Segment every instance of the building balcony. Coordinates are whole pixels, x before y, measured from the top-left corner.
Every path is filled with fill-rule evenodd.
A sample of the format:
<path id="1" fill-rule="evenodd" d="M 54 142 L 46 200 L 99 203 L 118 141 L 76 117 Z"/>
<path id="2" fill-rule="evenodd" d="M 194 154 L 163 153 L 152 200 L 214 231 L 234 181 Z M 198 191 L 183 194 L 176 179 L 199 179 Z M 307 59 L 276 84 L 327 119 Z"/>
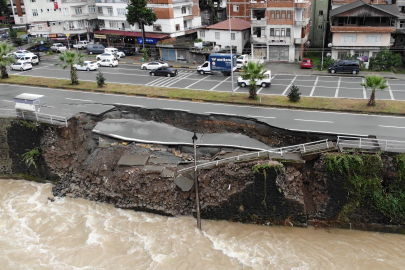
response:
<path id="1" fill-rule="evenodd" d="M 294 3 L 295 8 L 306 8 L 310 6 L 311 4 L 311 2 L 307 0 L 295 0 Z"/>
<path id="2" fill-rule="evenodd" d="M 365 32 L 370 33 L 392 33 L 396 31 L 396 27 L 394 26 L 332 26 L 331 28 L 331 32 L 334 33 L 341 32 L 348 33 L 352 32 L 357 33 Z"/>
<path id="3" fill-rule="evenodd" d="M 129 0 L 95 0 L 96 3 L 129 3 Z"/>
<path id="4" fill-rule="evenodd" d="M 267 44 L 270 45 L 287 45 L 291 44 L 291 37 L 285 36 L 281 36 L 273 37 L 274 36 L 270 37 Z"/>
<path id="5" fill-rule="evenodd" d="M 305 44 L 308 40 L 308 35 L 307 35 L 303 38 L 294 38 L 294 44 Z"/>
<path id="6" fill-rule="evenodd" d="M 214 8 L 216 9 L 220 9 L 228 7 L 227 6 L 227 5 L 226 1 L 221 1 L 219 2 L 214 2 L 213 5 L 214 3 Z"/>
<path id="7" fill-rule="evenodd" d="M 63 27 L 64 34 L 65 33 L 74 33 L 83 32 L 87 32 L 87 28 L 85 27 L 77 27 L 71 28 L 67 27 Z"/>
<path id="8" fill-rule="evenodd" d="M 251 8 L 266 8 L 267 6 L 267 0 L 250 0 Z"/>
<path id="9" fill-rule="evenodd" d="M 305 18 L 307 19 L 295 19 L 294 21 L 294 25 L 299 27 L 303 27 L 307 26 L 309 22 L 309 18 Z"/>
<path id="10" fill-rule="evenodd" d="M 267 24 L 267 17 L 263 17 L 265 18 L 261 18 L 259 21 L 257 18 L 251 18 L 251 26 L 266 26 Z"/>
<path id="11" fill-rule="evenodd" d="M 250 39 L 251 43 L 257 43 L 266 44 L 267 42 L 267 37 L 265 36 L 257 37 L 256 35 L 252 35 Z"/>
<path id="12" fill-rule="evenodd" d="M 86 17 L 90 15 L 87 13 L 83 13 L 81 14 L 73 14 L 70 16 L 75 17 Z"/>

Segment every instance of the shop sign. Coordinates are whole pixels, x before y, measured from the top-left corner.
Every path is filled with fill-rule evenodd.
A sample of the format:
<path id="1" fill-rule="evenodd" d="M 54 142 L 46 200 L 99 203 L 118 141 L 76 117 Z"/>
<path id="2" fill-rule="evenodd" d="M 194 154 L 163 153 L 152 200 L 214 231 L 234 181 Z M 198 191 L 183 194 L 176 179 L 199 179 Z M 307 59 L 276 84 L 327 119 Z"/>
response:
<path id="1" fill-rule="evenodd" d="M 104 35 L 94 34 L 94 38 L 106 39 L 106 35 Z"/>
<path id="2" fill-rule="evenodd" d="M 153 38 L 146 38 L 146 44 L 155 44 L 157 43 L 157 39 Z M 137 39 L 139 44 L 143 44 L 143 39 L 139 37 Z"/>

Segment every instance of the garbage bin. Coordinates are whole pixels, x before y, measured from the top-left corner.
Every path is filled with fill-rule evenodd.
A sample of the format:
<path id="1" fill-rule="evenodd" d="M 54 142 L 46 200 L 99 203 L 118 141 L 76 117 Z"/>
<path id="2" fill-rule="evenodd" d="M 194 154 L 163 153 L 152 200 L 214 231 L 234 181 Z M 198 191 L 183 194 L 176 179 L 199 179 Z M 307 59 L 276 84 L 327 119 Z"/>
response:
<path id="1" fill-rule="evenodd" d="M 145 60 L 145 58 L 142 58 L 142 62 L 146 61 Z"/>

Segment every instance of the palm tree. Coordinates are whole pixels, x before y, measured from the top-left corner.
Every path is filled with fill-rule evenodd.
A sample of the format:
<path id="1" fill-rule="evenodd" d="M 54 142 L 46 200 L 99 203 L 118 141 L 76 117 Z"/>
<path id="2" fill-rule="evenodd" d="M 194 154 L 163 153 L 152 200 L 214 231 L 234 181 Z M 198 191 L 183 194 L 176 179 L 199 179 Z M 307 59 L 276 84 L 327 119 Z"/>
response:
<path id="1" fill-rule="evenodd" d="M 368 88 L 370 88 L 372 91 L 369 101 L 367 105 L 370 106 L 375 106 L 375 93 L 376 89 L 381 90 L 388 88 L 387 81 L 388 80 L 378 75 L 367 75 L 369 76 L 365 76 L 365 82 L 360 84 L 367 89 Z"/>
<path id="2" fill-rule="evenodd" d="M 241 75 L 241 77 L 245 80 L 249 80 L 249 98 L 254 99 L 258 98 L 257 97 L 257 88 L 256 81 L 261 80 L 266 77 L 263 74 L 267 71 L 262 68 L 264 68 L 264 64 L 262 64 L 254 62 L 248 62 L 248 64 L 243 66 L 244 71 Z"/>
<path id="3" fill-rule="evenodd" d="M 76 53 L 75 51 L 71 51 L 67 50 L 65 51 L 59 55 L 59 59 L 61 63 L 55 65 L 59 65 L 64 69 L 70 66 L 70 78 L 73 86 L 74 85 L 79 84 L 77 73 L 77 72 L 74 66 L 76 64 L 82 65 L 83 63 L 83 59 L 84 55 L 80 53 Z"/>
<path id="4" fill-rule="evenodd" d="M 0 45 L 0 63 L 1 79 L 5 79 L 10 77 L 9 76 L 7 70 L 7 66 L 8 66 L 16 62 L 16 58 L 10 53 L 14 50 L 14 47 L 5 43 L 6 42 L 1 42 Z"/>

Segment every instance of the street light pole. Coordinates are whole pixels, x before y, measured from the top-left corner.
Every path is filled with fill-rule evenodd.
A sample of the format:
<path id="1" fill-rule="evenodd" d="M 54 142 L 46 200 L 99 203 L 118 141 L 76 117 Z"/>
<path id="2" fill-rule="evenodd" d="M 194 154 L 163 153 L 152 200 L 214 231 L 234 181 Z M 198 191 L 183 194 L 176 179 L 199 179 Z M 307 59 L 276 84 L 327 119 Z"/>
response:
<path id="1" fill-rule="evenodd" d="M 321 64 L 321 72 L 323 69 L 323 65 L 324 53 L 324 49 L 325 41 L 324 43 L 325 37 L 325 29 L 327 21 L 323 21 L 323 38 L 322 49 Z"/>
<path id="2" fill-rule="evenodd" d="M 231 61 L 231 68 L 232 86 L 232 96 L 235 96 L 234 82 L 233 65 L 233 58 L 232 41 L 231 23 L 231 7 L 231 3 L 229 0 L 229 27 L 230 39 L 230 43 Z"/>
<path id="3" fill-rule="evenodd" d="M 194 163 L 195 167 L 194 172 L 194 181 L 195 189 L 196 207 L 197 226 L 197 228 L 201 230 L 200 208 L 199 199 L 198 181 L 197 176 L 197 159 L 196 142 L 198 138 L 196 135 L 195 131 L 194 134 L 192 138 L 194 150 Z"/>

